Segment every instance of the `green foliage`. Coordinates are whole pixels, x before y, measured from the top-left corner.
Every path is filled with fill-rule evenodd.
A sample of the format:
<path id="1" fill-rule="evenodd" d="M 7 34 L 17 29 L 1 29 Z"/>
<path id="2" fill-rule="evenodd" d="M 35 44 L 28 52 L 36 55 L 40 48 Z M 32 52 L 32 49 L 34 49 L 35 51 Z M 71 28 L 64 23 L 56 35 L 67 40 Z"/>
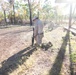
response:
<path id="1" fill-rule="evenodd" d="M 9 4 L 8 8 L 9 6 L 9 9 L 7 11 L 9 12 L 8 16 L 6 13 L 7 17 L 9 17 L 10 18 L 15 16 L 15 18 L 19 18 L 18 17 L 22 19 L 27 19 L 25 20 L 29 19 L 30 14 L 29 10 L 28 1 L 18 0 L 13 1 L 15 0 L 12 1 L 12 0 L 11 1 L 10 3 L 10 0 L 9 1 L 8 5 Z M 43 6 L 40 5 L 40 2 L 36 3 L 35 1 L 31 1 L 31 5 L 32 17 L 37 16 L 38 16 L 42 19 L 44 20 L 47 19 L 55 19 L 55 15 L 56 17 L 55 12 L 54 6 L 53 8 L 50 2 L 52 1 L 47 0 L 45 1 L 43 2 L 45 2 Z M 13 7 L 14 4 L 14 9 Z M 15 15 L 14 13 L 15 11 Z M 10 7 L 11 7 L 11 8 L 10 9 Z"/>
<path id="2" fill-rule="evenodd" d="M 0 10 L 0 22 L 3 18 L 3 14 Z"/>
<path id="3" fill-rule="evenodd" d="M 72 61 L 75 63 L 76 63 L 76 52 L 75 52 L 71 54 Z"/>
<path id="4" fill-rule="evenodd" d="M 43 19 L 53 19 L 55 15 L 54 11 L 55 13 L 54 7 L 52 7 L 51 3 L 47 0 L 43 6 L 42 9 L 41 13 L 42 12 Z"/>

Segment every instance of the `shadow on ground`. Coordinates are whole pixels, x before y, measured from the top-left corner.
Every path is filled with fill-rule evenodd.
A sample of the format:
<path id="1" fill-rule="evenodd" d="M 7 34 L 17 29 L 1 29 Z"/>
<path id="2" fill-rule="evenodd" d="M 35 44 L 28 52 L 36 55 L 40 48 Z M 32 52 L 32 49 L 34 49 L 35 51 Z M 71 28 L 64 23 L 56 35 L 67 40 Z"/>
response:
<path id="1" fill-rule="evenodd" d="M 71 57 L 72 53 L 71 44 L 71 38 L 69 33 L 69 41 L 68 39 L 69 50 L 70 62 L 70 75 L 76 75 L 74 72 L 73 64 L 72 59 L 72 55 Z"/>
<path id="2" fill-rule="evenodd" d="M 57 56 L 53 65 L 50 71 L 49 75 L 60 75 L 60 73 L 62 66 L 65 55 L 67 43 L 69 40 L 69 31 L 67 31 L 67 32 L 64 38 L 63 37 L 63 42 Z"/>
<path id="3" fill-rule="evenodd" d="M 12 56 L 6 60 L 2 62 L 2 67 L 0 69 L 0 75 L 10 75 L 8 73 L 14 72 L 13 71 L 17 68 L 18 68 L 19 65 L 23 64 L 26 60 L 36 49 L 36 48 L 37 47 L 33 46 L 34 47 L 30 46 L 28 47 L 23 50 Z"/>

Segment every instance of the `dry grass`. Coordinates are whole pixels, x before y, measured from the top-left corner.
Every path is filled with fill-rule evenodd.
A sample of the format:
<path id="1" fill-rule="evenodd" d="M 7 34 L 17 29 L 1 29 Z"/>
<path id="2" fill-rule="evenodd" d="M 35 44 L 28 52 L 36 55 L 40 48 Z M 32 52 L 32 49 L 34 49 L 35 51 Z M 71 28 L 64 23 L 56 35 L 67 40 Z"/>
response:
<path id="1" fill-rule="evenodd" d="M 17 68 L 13 69 L 15 70 L 10 69 L 13 71 L 8 72 L 8 75 L 51 75 L 49 74 L 53 75 L 57 75 L 56 74 L 58 75 L 58 74 L 63 75 L 70 75 L 70 71 L 69 66 L 70 66 L 70 62 L 69 57 L 70 59 L 69 55 L 69 51 L 67 39 L 65 36 L 66 36 L 66 32 L 63 32 L 63 29 L 60 27 L 56 29 L 51 32 L 50 31 L 44 34 L 45 37 L 43 39 L 43 43 L 48 43 L 49 41 L 52 42 L 53 46 L 48 48 L 48 50 L 43 49 L 39 48 L 36 49 L 38 50 L 36 50 L 29 55 L 27 53 L 27 55 L 25 54 L 30 51 L 27 49 L 28 50 L 24 52 L 20 55 L 24 55 L 19 59 L 21 60 L 17 59 L 15 60 L 18 61 L 14 63 L 20 62 L 19 63 L 21 64 L 18 64 Z M 72 38 L 75 36 L 71 36 L 72 40 L 71 38 L 71 46 L 73 53 L 76 49 L 75 45 L 76 43 L 76 41 L 74 39 L 76 38 Z M 62 58 L 60 57 L 65 56 Z M 54 72 L 55 72 L 57 73 L 54 74 Z M 21 45 L 20 43 L 19 47 Z M 28 42 L 27 39 L 26 41 Z M 67 41 L 67 45 L 66 43 Z M 60 72 L 59 70 L 60 68 Z M 73 54 L 74 56 L 74 53 Z M 14 64 L 13 65 L 14 67 Z"/>

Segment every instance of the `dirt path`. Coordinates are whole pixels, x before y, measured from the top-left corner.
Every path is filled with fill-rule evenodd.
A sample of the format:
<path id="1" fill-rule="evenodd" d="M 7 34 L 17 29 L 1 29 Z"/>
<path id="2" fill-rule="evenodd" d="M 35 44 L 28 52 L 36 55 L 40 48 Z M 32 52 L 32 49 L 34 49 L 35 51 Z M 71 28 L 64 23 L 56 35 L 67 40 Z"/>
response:
<path id="1" fill-rule="evenodd" d="M 2 62 L 3 60 L 6 60 L 9 57 L 16 53 L 25 47 L 24 46 L 28 46 L 27 42 L 28 40 L 25 39 L 28 38 L 28 35 L 31 35 L 31 32 L 30 31 L 31 31 L 31 28 L 30 27 L 26 27 L 24 26 L 24 27 L 16 27 L 16 28 L 13 28 L 11 29 L 9 28 L 9 29 L 2 29 L 2 31 L 0 29 L 1 33 L 0 33 L 0 55 L 1 57 L 0 57 L 0 62 Z M 31 39 L 31 37 L 29 37 L 30 39 L 29 40 Z M 26 35 L 26 36 L 25 36 Z M 21 45 L 21 46 L 20 45 Z M 19 47 L 20 46 L 20 47 Z"/>

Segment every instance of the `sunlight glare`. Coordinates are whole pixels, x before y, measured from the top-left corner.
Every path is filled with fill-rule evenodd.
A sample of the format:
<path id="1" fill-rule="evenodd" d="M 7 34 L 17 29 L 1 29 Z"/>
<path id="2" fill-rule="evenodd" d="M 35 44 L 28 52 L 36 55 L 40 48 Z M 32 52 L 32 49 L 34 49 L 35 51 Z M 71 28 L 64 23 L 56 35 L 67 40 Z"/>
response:
<path id="1" fill-rule="evenodd" d="M 67 0 L 68 3 L 76 3 L 76 0 Z"/>

